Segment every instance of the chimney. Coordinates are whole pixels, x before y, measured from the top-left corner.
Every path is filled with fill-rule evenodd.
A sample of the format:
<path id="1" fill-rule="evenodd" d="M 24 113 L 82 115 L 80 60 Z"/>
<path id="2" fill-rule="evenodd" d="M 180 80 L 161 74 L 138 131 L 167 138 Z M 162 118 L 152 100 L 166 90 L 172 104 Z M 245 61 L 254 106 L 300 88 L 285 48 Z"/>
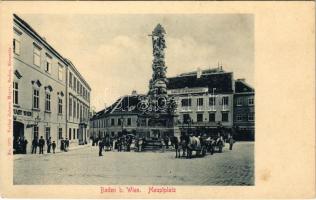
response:
<path id="1" fill-rule="evenodd" d="M 198 67 L 197 70 L 197 78 L 199 79 L 200 78 L 202 74 L 202 70 Z"/>
<path id="2" fill-rule="evenodd" d="M 137 91 L 135 90 L 132 91 L 132 96 L 137 96 Z"/>

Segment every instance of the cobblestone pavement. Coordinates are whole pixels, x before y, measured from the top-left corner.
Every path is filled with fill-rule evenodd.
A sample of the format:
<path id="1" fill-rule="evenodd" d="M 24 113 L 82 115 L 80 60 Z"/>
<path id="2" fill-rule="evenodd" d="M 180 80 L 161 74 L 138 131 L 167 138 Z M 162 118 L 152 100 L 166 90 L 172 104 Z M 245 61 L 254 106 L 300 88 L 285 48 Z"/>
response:
<path id="1" fill-rule="evenodd" d="M 32 154 L 15 157 L 14 162 L 14 184 L 65 184 L 88 185 L 114 184 L 161 185 L 254 185 L 254 142 L 237 142 L 232 151 L 228 150 L 226 144 L 223 153 L 207 154 L 204 158 L 180 159 L 175 159 L 175 152 L 169 151 L 163 153 L 159 152 L 105 152 L 103 157 L 98 157 L 98 148 L 89 146 L 85 148 L 77 149 L 68 152 L 55 154 L 33 155 Z"/>

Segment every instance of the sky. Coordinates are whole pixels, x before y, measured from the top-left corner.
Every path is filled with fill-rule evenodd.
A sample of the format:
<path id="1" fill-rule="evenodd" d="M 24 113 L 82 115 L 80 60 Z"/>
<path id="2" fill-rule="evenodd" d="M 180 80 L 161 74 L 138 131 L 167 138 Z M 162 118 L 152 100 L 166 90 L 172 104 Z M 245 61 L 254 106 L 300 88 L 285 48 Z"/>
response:
<path id="1" fill-rule="evenodd" d="M 111 104 L 123 95 L 130 94 L 134 90 L 143 94 L 147 93 L 150 79 L 152 74 L 152 47 L 150 35 L 155 26 L 159 23 L 165 28 L 166 32 L 165 38 L 167 47 L 165 57 L 168 78 L 181 73 L 193 71 L 198 68 L 205 69 L 217 67 L 218 63 L 222 63 L 223 69 L 234 73 L 234 78 L 245 78 L 247 83 L 254 86 L 254 17 L 250 14 L 207 14 L 203 15 L 197 14 L 179 15 L 166 14 L 161 15 L 151 14 L 107 14 L 101 15 L 91 14 L 79 15 L 25 14 L 17 15 L 21 17 L 56 50 L 66 58 L 70 59 L 91 87 L 91 107 L 98 111 Z"/>

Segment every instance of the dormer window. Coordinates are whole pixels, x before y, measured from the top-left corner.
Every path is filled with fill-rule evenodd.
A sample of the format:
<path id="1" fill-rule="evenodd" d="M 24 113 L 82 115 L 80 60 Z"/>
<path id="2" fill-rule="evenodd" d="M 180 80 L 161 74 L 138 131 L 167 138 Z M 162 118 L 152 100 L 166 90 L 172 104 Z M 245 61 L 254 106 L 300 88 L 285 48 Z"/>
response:
<path id="1" fill-rule="evenodd" d="M 13 52 L 18 55 L 20 55 L 20 37 L 21 33 L 18 33 L 18 32 L 14 30 L 14 34 L 13 45 Z"/>
<path id="2" fill-rule="evenodd" d="M 46 54 L 46 58 L 45 71 L 49 73 L 51 73 L 52 61 L 52 57 L 50 55 Z"/>
<path id="3" fill-rule="evenodd" d="M 41 48 L 37 45 L 34 43 L 33 46 L 33 61 L 34 65 L 38 66 L 39 67 L 40 67 L 41 59 L 41 54 L 40 56 L 41 52 Z"/>
<path id="4" fill-rule="evenodd" d="M 63 66 L 62 65 L 58 63 L 58 79 L 62 81 L 63 79 Z"/>

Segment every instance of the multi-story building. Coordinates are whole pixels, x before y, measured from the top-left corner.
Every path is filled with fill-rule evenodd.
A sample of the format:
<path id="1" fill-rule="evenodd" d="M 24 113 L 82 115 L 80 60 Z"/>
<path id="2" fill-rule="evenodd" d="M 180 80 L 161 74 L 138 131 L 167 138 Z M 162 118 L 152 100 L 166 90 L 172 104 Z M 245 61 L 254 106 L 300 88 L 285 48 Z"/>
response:
<path id="1" fill-rule="evenodd" d="M 66 90 L 67 96 L 67 103 L 68 107 L 67 114 L 67 132 L 68 130 L 67 137 L 72 143 L 87 144 L 89 136 L 88 135 L 89 116 L 90 108 L 90 95 L 91 89 L 89 85 L 78 71 L 74 65 L 69 59 L 65 59 L 68 65 L 66 75 L 67 73 L 67 86 Z"/>
<path id="2" fill-rule="evenodd" d="M 234 106 L 234 127 L 236 131 L 236 135 L 237 139 L 244 140 L 254 140 L 254 131 L 255 123 L 254 125 L 255 118 L 255 114 L 254 101 L 255 91 L 251 86 L 246 83 L 244 79 L 237 79 L 235 82 Z"/>
<path id="3" fill-rule="evenodd" d="M 220 68 L 214 68 L 216 69 L 200 70 L 188 73 L 184 73 L 177 76 L 168 78 L 168 82 L 167 87 L 169 96 L 174 97 L 177 103 L 178 125 L 180 128 L 181 132 L 185 132 L 190 131 L 209 134 L 215 134 L 219 131 L 229 133 L 233 125 L 233 101 L 234 85 L 233 72 L 226 72 Z"/>
<path id="4" fill-rule="evenodd" d="M 15 14 L 13 17 L 13 53 L 14 57 L 13 98 L 13 136 L 15 141 L 20 137 L 24 137 L 29 143 L 27 152 L 30 152 L 31 146 L 31 141 L 36 137 L 40 138 L 42 135 L 45 140 L 50 137 L 59 145 L 61 138 L 66 138 L 70 136 L 67 132 L 67 127 L 77 130 L 76 140 L 78 138 L 81 143 L 86 136 L 87 120 L 90 107 L 90 87 L 82 77 L 70 61 L 66 59 L 59 53 L 42 37 L 28 24 Z M 76 110 L 79 115 L 75 121 L 67 115 L 68 111 L 68 104 L 70 97 L 74 97 L 76 102 Z M 79 85 L 79 89 L 73 90 L 73 87 L 68 88 L 68 73 L 71 71 L 77 78 L 76 84 Z"/>
<path id="5" fill-rule="evenodd" d="M 137 106 L 141 99 L 143 95 L 139 95 L 135 94 L 124 96 L 120 98 L 114 103 L 110 106 L 96 113 L 90 120 L 90 131 L 94 138 L 100 138 L 108 135 L 112 137 L 121 136 L 124 130 L 127 133 L 137 133 L 139 134 L 144 132 L 146 128 L 147 122 L 141 123 L 140 117 L 142 113 Z"/>
<path id="6" fill-rule="evenodd" d="M 50 137 L 58 144 L 58 140 L 65 134 L 66 128 L 66 72 L 67 64 L 61 55 L 51 46 L 22 19 L 14 15 L 13 31 L 14 35 L 13 43 L 14 61 L 13 96 L 13 135 L 15 141 L 19 137 L 24 137 L 30 144 L 34 137 L 38 137 L 42 136 L 46 139 Z M 27 151 L 30 151 L 31 145 L 28 145 Z"/>

